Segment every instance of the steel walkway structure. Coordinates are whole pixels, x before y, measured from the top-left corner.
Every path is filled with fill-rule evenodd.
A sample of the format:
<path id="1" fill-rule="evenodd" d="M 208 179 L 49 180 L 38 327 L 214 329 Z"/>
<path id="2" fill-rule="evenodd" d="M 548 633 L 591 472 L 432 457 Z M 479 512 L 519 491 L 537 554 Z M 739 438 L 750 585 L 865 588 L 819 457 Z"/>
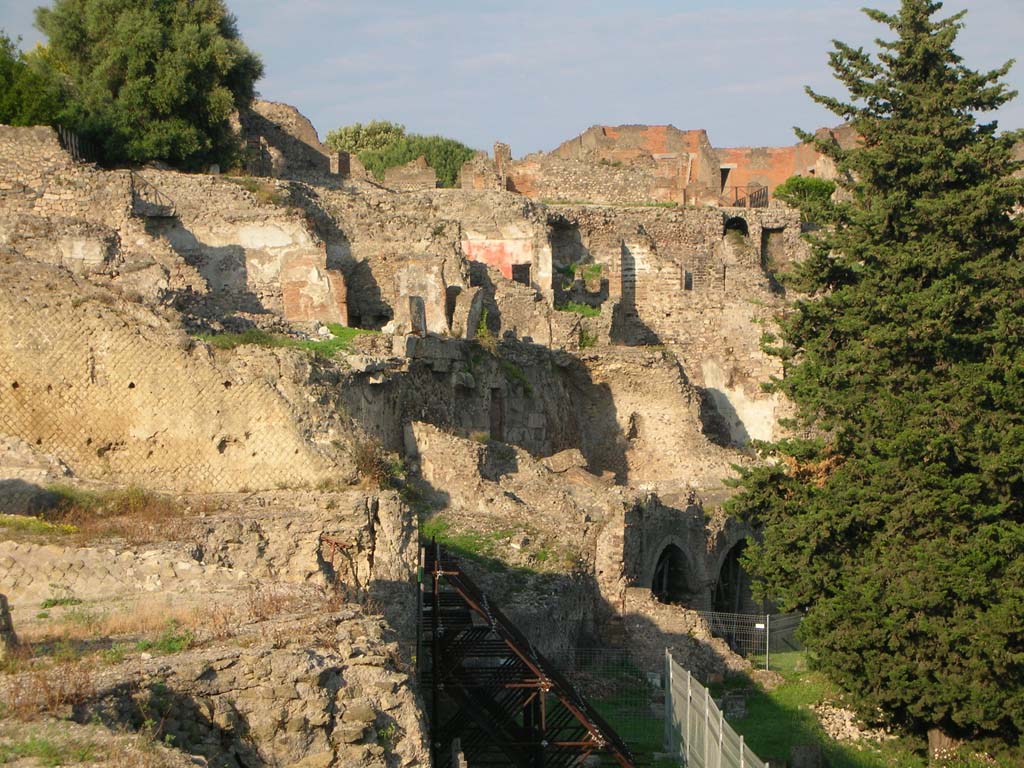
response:
<path id="1" fill-rule="evenodd" d="M 560 673 L 542 656 L 463 571 L 459 561 L 437 543 L 421 548 L 419 673 L 430 721 L 431 747 L 434 768 L 459 768 L 459 749 L 470 768 L 567 768 L 584 765 L 604 765 L 634 768 L 634 757 L 617 734 Z"/>

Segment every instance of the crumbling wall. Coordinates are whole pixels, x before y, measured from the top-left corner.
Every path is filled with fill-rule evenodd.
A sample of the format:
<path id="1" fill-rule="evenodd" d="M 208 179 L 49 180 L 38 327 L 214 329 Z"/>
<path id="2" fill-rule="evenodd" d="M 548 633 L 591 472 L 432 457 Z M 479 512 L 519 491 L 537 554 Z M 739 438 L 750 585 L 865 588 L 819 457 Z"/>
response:
<path id="1" fill-rule="evenodd" d="M 271 176 L 281 178 L 322 178 L 332 175 L 346 177 L 352 175 L 352 162 L 348 153 L 333 151 L 322 144 L 312 123 L 293 106 L 256 99 L 250 108 L 238 114 L 239 126 L 246 146 L 244 159 L 249 173 L 258 176 Z"/>
<path id="2" fill-rule="evenodd" d="M 760 383 L 780 373 L 779 362 L 762 351 L 760 341 L 765 330 L 785 304 L 766 261 L 770 252 L 785 263 L 800 258 L 806 245 L 800 240 L 799 214 L 784 208 L 751 209 L 649 210 L 559 206 L 552 225 L 555 247 L 553 263 L 563 265 L 581 257 L 601 267 L 602 279 L 607 280 L 608 302 L 616 307 L 611 327 L 611 340 L 625 344 L 671 344 L 691 382 L 709 391 L 723 416 L 725 437 L 741 444 L 750 438 L 767 439 L 773 435 L 775 419 L 784 407 L 781 401 L 760 391 Z M 740 221 L 749 234 L 736 231 L 725 234 L 726 225 Z"/>
<path id="3" fill-rule="evenodd" d="M 76 475 L 118 483 L 173 490 L 231 490 L 300 485 L 351 473 L 351 465 L 329 442 L 339 436 L 335 414 L 309 400 L 309 388 L 317 388 L 316 371 L 302 353 L 253 348 L 217 357 L 203 344 L 194 342 L 159 312 L 121 298 L 109 291 L 80 284 L 64 271 L 8 255 L 0 257 L 0 430 L 62 460 Z"/>
<path id="4" fill-rule="evenodd" d="M 425 157 L 421 156 L 405 164 L 385 169 L 384 183 L 389 189 L 402 190 L 435 189 L 438 185 L 438 181 L 436 171 L 428 165 Z"/>
<path id="5" fill-rule="evenodd" d="M 536 199 L 570 201 L 618 205 L 641 205 L 655 203 L 703 204 L 717 202 L 720 185 L 718 157 L 704 131 L 681 131 L 672 126 L 627 125 L 623 126 L 595 126 L 561 145 L 549 154 L 539 153 L 509 164 L 507 175 L 508 188 Z"/>
<path id="6" fill-rule="evenodd" d="M 149 171 L 146 177 L 174 202 L 176 217 L 153 219 L 146 224 L 150 235 L 165 240 L 180 258 L 200 272 L 205 285 L 193 286 L 193 290 L 209 291 L 226 312 L 273 312 L 292 322 L 316 321 L 348 324 L 347 291 L 341 271 L 328 269 L 326 248 L 310 231 L 308 225 L 295 208 L 259 202 L 249 190 L 223 177 Z M 287 202 L 287 190 L 271 186 L 265 192 Z"/>

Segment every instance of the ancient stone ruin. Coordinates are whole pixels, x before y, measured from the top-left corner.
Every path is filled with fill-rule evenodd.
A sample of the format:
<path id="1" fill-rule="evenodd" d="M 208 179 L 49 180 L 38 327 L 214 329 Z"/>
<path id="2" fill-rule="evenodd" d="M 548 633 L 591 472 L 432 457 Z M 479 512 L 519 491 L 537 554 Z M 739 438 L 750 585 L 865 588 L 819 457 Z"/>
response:
<path id="1" fill-rule="evenodd" d="M 466 164 L 460 189 L 436 189 L 436 174 L 420 160 L 390 172 L 382 185 L 366 179 L 355 159 L 327 152 L 308 121 L 288 105 L 259 102 L 238 120 L 247 144 L 246 175 L 189 175 L 155 167 L 109 170 L 72 158 L 51 128 L 0 128 L 0 510 L 45 519 L 0 541 L 0 583 L 12 610 L 3 637 L 43 644 L 53 623 L 80 615 L 134 617 L 102 636 L 111 666 L 50 706 L 31 699 L 32 666 L 0 678 L 0 692 L 21 711 L 74 720 L 83 729 L 155 730 L 178 750 L 214 763 L 317 766 L 428 765 L 431 748 L 416 688 L 416 580 L 421 538 L 462 542 L 466 570 L 536 650 L 555 663 L 568 663 L 585 643 L 633 649 L 637 666 L 655 673 L 667 645 L 705 682 L 745 665 L 693 610 L 756 610 L 737 559 L 751 531 L 721 511 L 733 465 L 750 463 L 750 440 L 772 439 L 788 406 L 759 385 L 782 371 L 759 343 L 788 299 L 774 274 L 805 255 L 798 213 L 778 203 L 729 198 L 728 186 L 769 189 L 795 171 L 828 171 L 804 150 L 716 150 L 705 133 L 664 126 L 594 127 L 549 154 L 516 161 L 504 144 Z M 142 528 L 98 538 L 85 518 L 59 522 L 65 499 L 112 497 L 127 490 L 173 499 Z M 151 607 L 176 621 L 158 639 L 140 640 Z M 188 625 L 188 649 L 159 656 L 144 643 L 171 645 Z"/>

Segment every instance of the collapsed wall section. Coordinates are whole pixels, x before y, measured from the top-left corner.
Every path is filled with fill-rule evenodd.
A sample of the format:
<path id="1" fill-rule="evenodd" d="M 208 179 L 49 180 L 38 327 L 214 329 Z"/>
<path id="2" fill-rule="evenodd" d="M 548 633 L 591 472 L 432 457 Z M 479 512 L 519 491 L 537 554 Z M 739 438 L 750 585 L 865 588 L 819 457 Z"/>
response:
<path id="1" fill-rule="evenodd" d="M 552 210 L 553 265 L 557 275 L 592 264 L 601 273 L 600 299 L 613 307 L 611 341 L 627 345 L 670 344 L 692 383 L 707 390 L 722 413 L 720 428 L 725 438 L 742 444 L 751 438 L 770 439 L 782 402 L 760 391 L 760 383 L 780 373 L 779 362 L 762 351 L 760 338 L 786 304 L 773 272 L 800 258 L 806 246 L 800 239 L 799 214 L 788 209 L 730 210 L 705 209 L 667 210 L 616 209 L 608 207 L 560 206 Z M 572 287 L 569 281 L 556 287 L 556 296 Z"/>

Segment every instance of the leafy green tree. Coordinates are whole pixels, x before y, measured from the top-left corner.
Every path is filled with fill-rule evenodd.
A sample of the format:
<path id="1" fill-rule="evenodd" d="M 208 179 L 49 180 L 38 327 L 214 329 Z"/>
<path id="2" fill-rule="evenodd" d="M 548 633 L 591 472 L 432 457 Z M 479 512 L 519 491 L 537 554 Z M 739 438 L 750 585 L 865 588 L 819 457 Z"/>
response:
<path id="1" fill-rule="evenodd" d="M 63 78 L 71 100 L 62 119 L 100 147 L 108 163 L 161 160 L 186 169 L 197 169 L 212 163 L 231 164 L 238 147 L 228 119 L 234 110 L 248 106 L 254 97 L 254 84 L 263 74 L 262 60 L 241 42 L 234 19 L 221 0 L 56 0 L 52 7 L 36 9 L 36 26 L 49 37 L 47 61 Z"/>
<path id="2" fill-rule="evenodd" d="M 336 151 L 345 152 L 355 155 L 365 151 L 381 151 L 405 137 L 405 127 L 396 123 L 374 120 L 365 125 L 358 123 L 338 128 L 328 133 L 325 142 L 328 147 Z"/>
<path id="3" fill-rule="evenodd" d="M 833 181 L 812 176 L 792 176 L 774 190 L 773 197 L 801 210 L 802 220 L 806 223 L 818 223 L 829 218 L 828 209 L 831 203 L 831 198 L 837 186 Z"/>
<path id="4" fill-rule="evenodd" d="M 405 164 L 422 156 L 435 171 L 442 186 L 455 187 L 462 165 L 474 156 L 474 150 L 455 140 L 437 136 L 427 136 L 416 134 L 406 134 L 404 126 L 386 121 L 372 121 L 365 125 L 358 123 L 340 128 L 328 133 L 325 144 L 336 151 L 343 151 L 357 155 L 363 166 L 381 180 L 387 169 Z"/>
<path id="5" fill-rule="evenodd" d="M 59 87 L 35 62 L 30 62 L 27 57 L 18 50 L 17 44 L 0 29 L 0 124 L 20 126 L 42 125 L 55 123 L 62 109 L 63 103 Z"/>
<path id="6" fill-rule="evenodd" d="M 939 1 L 903 0 L 896 14 L 867 9 L 868 16 L 896 33 L 875 55 L 837 42 L 829 62 L 849 94 L 849 101 L 809 92 L 813 99 L 850 122 L 862 140 L 847 151 L 820 138 L 817 146 L 836 161 L 847 196 L 833 207 L 801 275 L 813 292 L 786 315 L 773 351 L 784 359 L 785 376 L 773 385 L 796 405 L 792 437 L 765 448 L 777 461 L 742 474 L 732 509 L 763 527 L 763 540 L 748 549 L 748 564 L 765 592 L 785 608 L 808 610 L 802 633 L 816 665 L 849 692 L 862 712 L 929 734 L 931 743 L 994 736 L 1016 744 L 1024 727 L 1024 229 L 1024 219 L 1009 214 L 1024 201 L 1024 185 L 1010 151 L 1021 132 L 998 133 L 996 124 L 975 119 L 1016 96 L 1001 82 L 1012 62 L 988 73 L 969 70 L 953 49 L 964 13 L 938 20 Z"/>

